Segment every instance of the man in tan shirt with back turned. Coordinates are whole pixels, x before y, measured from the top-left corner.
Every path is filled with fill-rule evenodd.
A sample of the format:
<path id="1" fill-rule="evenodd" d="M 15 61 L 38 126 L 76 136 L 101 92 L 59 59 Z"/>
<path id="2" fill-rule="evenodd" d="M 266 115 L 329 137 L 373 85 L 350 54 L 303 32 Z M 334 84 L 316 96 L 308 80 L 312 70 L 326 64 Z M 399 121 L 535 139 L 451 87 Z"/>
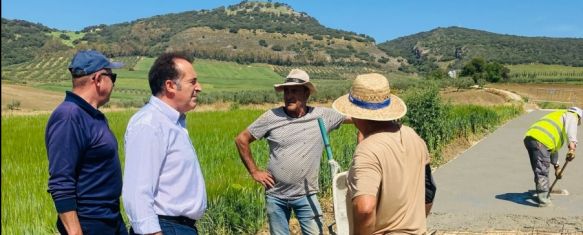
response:
<path id="1" fill-rule="evenodd" d="M 430 210 L 436 188 L 432 178 L 429 163 L 429 155 L 425 142 L 416 134 L 414 130 L 396 121 L 406 114 L 407 108 L 404 102 L 398 97 L 391 94 L 388 81 L 385 77 L 379 74 L 365 74 L 357 77 L 353 83 L 350 93 L 337 99 L 333 104 L 333 108 L 344 115 L 352 117 L 353 122 L 362 134 L 364 138 L 358 145 L 355 151 L 353 160 L 347 176 L 348 196 L 352 199 L 353 223 L 353 234 L 426 234 L 426 216 Z"/>

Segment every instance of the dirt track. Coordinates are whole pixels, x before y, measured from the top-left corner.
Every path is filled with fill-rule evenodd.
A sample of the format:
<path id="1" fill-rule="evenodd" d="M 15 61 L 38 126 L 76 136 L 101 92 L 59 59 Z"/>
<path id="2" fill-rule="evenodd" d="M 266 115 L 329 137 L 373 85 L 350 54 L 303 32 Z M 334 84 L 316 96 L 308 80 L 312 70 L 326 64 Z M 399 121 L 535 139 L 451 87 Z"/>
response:
<path id="1" fill-rule="evenodd" d="M 457 231 L 480 232 L 499 230 L 514 231 L 541 231 L 571 234 L 583 234 L 583 148 L 576 149 L 578 158 L 568 165 L 564 178 L 557 183 L 558 188 L 567 189 L 571 195 L 565 196 L 557 195 L 553 196 L 553 206 L 545 208 L 538 208 L 532 197 L 532 191 L 534 187 L 533 176 L 527 154 L 522 141 L 524 134 L 530 125 L 548 112 L 536 111 L 524 115 L 510 122 L 493 133 L 468 150 L 459 157 L 436 170 L 434 174 L 438 189 L 433 209 L 428 221 L 429 230 L 446 231 Z M 565 147 L 560 153 L 562 163 L 566 152 Z M 583 129 L 580 125 L 578 131 L 580 141 Z M 553 175 L 550 180 L 555 180 Z"/>

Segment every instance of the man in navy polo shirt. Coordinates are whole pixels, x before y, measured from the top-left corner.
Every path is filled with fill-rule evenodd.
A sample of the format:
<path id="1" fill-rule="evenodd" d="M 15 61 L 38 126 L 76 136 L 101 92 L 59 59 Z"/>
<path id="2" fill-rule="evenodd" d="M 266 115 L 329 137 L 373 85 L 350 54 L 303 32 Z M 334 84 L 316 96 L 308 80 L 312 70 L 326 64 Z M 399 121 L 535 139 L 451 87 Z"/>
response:
<path id="1" fill-rule="evenodd" d="M 122 173 L 118 153 L 118 147 L 117 140 L 108 125 L 106 117 L 97 109 L 108 102 L 117 76 L 111 69 L 120 68 L 123 64 L 111 62 L 100 52 L 90 51 L 79 51 L 73 58 L 68 68 L 72 75 L 73 92 L 67 91 L 65 99 L 53 112 L 46 126 L 45 141 L 49 163 L 49 170 L 48 191 L 51 195 L 58 213 L 57 225 L 58 231 L 62 234 L 128 234 L 120 212 L 120 198 L 122 186 Z"/>

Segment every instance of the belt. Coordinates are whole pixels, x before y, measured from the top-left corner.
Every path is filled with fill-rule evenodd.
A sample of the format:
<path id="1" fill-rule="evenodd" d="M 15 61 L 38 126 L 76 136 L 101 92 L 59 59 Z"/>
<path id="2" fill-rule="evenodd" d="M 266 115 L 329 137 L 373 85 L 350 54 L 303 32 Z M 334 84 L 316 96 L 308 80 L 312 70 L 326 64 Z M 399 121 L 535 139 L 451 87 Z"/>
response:
<path id="1" fill-rule="evenodd" d="M 158 215 L 158 217 L 160 220 L 164 220 L 175 223 L 191 227 L 195 227 L 196 223 L 196 220 L 183 216 L 174 216 Z"/>

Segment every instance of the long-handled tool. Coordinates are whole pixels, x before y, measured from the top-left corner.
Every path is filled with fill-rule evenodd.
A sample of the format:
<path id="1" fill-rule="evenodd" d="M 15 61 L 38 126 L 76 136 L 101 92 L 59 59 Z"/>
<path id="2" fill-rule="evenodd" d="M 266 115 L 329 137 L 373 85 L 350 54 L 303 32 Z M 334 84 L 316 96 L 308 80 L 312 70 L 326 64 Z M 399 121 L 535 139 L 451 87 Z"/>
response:
<path id="1" fill-rule="evenodd" d="M 553 189 L 555 185 L 558 181 L 558 180 L 562 178 L 564 170 L 566 169 L 566 167 L 571 160 L 573 160 L 574 157 L 570 158 L 569 155 L 575 156 L 574 155 L 575 153 L 570 151 L 567 155 L 568 156 L 567 159 L 564 164 L 560 170 L 558 174 L 559 177 L 556 177 L 549 189 L 547 196 L 547 198 L 549 198 Z"/>
<path id="2" fill-rule="evenodd" d="M 332 179 L 341 169 L 338 163 L 334 160 L 332 151 L 329 139 L 326 128 L 324 122 L 321 118 L 318 118 L 318 121 L 321 133 L 325 147 L 328 163 L 330 166 Z"/>
<path id="3" fill-rule="evenodd" d="M 347 172 L 338 173 L 341 169 L 340 165 L 334 160 L 326 128 L 322 119 L 318 117 L 318 121 L 325 148 L 328 161 L 330 166 L 333 186 L 334 216 L 335 223 L 330 224 L 328 228 L 331 234 L 346 235 L 350 234 L 351 213 L 351 209 L 346 202 L 350 202 L 347 198 L 347 193 L 346 178 Z M 336 223 L 336 231 L 333 231 L 332 226 Z"/>

